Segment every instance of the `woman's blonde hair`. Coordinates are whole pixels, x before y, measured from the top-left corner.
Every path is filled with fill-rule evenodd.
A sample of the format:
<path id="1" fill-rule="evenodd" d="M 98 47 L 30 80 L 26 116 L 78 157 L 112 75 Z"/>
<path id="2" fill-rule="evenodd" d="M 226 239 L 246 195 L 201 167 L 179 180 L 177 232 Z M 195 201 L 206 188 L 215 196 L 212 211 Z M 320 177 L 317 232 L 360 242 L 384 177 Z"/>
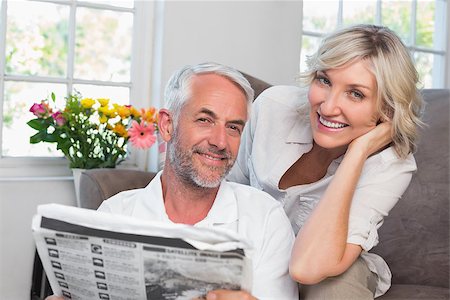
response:
<path id="1" fill-rule="evenodd" d="M 415 151 L 418 134 L 418 126 L 424 125 L 420 119 L 423 107 L 423 100 L 420 92 L 417 87 L 418 81 L 418 75 L 408 50 L 397 35 L 387 27 L 363 24 L 348 27 L 338 30 L 327 36 L 323 39 L 316 53 L 307 59 L 308 71 L 299 75 L 302 82 L 309 85 L 314 79 L 317 72 L 340 67 L 349 62 L 360 59 L 367 60 L 371 63 L 373 72 L 377 83 L 377 106 L 382 120 L 391 120 L 393 125 L 392 135 L 393 139 L 393 145 L 399 157 L 404 158 Z"/>

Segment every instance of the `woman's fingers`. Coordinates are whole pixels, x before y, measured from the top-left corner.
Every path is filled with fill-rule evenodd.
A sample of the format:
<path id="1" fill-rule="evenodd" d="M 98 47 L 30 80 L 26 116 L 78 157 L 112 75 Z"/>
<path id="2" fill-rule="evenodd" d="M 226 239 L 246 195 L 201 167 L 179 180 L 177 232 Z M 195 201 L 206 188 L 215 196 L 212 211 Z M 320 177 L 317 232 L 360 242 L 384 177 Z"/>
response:
<path id="1" fill-rule="evenodd" d="M 378 151 L 387 145 L 392 141 L 392 122 L 383 122 L 376 126 L 376 127 L 365 134 L 357 138 L 350 143 L 349 148 L 354 148 L 356 147 L 363 150 L 367 156 L 369 156 L 374 153 Z"/>

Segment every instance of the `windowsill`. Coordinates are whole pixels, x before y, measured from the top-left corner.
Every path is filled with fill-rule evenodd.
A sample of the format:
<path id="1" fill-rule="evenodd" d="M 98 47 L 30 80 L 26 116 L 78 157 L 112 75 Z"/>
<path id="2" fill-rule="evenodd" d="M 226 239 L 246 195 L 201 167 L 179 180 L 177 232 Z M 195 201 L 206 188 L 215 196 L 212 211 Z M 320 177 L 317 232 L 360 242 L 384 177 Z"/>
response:
<path id="1" fill-rule="evenodd" d="M 11 158 L 9 157 L 0 159 L 0 182 L 23 181 L 58 181 L 73 180 L 72 172 L 68 162 L 65 158 L 49 158 L 45 157 L 37 158 Z M 116 168 L 138 169 L 137 165 L 132 163 L 131 161 L 125 161 Z"/>

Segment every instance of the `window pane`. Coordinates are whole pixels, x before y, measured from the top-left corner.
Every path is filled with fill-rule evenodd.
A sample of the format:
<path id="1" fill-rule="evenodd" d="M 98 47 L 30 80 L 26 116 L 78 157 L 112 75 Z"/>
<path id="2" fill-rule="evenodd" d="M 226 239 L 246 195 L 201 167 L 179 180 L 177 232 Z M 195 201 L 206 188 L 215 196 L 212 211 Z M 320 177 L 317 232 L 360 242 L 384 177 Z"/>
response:
<path id="1" fill-rule="evenodd" d="M 78 84 L 80 85 L 74 85 L 74 90 L 80 92 L 83 97 L 94 98 L 94 99 L 101 98 L 108 98 L 111 102 L 123 105 L 130 104 L 129 93 L 130 93 L 129 88 L 122 87 L 100 86 L 88 85 L 84 85 Z"/>
<path id="2" fill-rule="evenodd" d="M 133 8 L 134 4 L 134 1 L 132 0 L 90 0 L 86 2 L 89 2 L 103 4 L 116 6 L 119 7 Z"/>
<path id="3" fill-rule="evenodd" d="M 321 40 L 321 38 L 309 36 L 303 36 L 302 41 L 301 57 L 300 66 L 300 72 L 303 72 L 307 70 L 307 67 L 306 60 L 308 56 L 313 54 L 317 49 Z"/>
<path id="4" fill-rule="evenodd" d="M 433 40 L 435 16 L 435 1 L 417 1 L 417 13 L 416 36 L 416 45 L 431 48 L 433 48 Z"/>
<path id="5" fill-rule="evenodd" d="M 5 70 L 6 74 L 30 75 L 53 76 L 65 76 L 66 72 L 67 59 L 68 35 L 68 25 L 69 7 L 47 3 L 26 1 L 9 1 L 7 11 L 6 59 Z"/>
<path id="6" fill-rule="evenodd" d="M 2 8 L 4 4 L 4 1 L 0 1 L 0 13 L 2 10 Z M 3 18 L 0 18 L 0 28 L 2 28 L 2 23 L 4 22 Z"/>
<path id="7" fill-rule="evenodd" d="M 382 24 L 388 27 L 397 33 L 406 45 L 411 45 L 412 41 L 410 31 L 411 33 L 411 21 L 410 23 L 411 15 L 411 2 L 407 1 L 382 1 Z"/>
<path id="8" fill-rule="evenodd" d="M 64 95 L 66 95 L 66 89 L 65 85 L 59 84 L 31 83 L 23 82 L 5 82 L 5 94 L 3 108 L 4 112 L 3 129 L 3 141 L 2 156 L 62 156 L 62 154 L 56 151 L 56 145 L 48 143 L 29 144 L 29 138 L 37 132 L 26 124 L 30 120 L 34 118 L 34 115 L 28 111 L 34 102 L 38 103 L 49 96 L 53 91 L 57 96 L 56 108 L 62 108 L 64 104 Z"/>
<path id="9" fill-rule="evenodd" d="M 74 77 L 82 79 L 111 81 L 126 82 L 130 82 L 131 50 L 133 16 L 131 13 L 85 8 L 79 8 L 77 11 L 77 19 L 74 72 Z"/>
<path id="10" fill-rule="evenodd" d="M 336 28 L 337 24 L 338 7 L 339 3 L 338 1 L 304 1 L 303 6 L 303 30 L 307 31 L 320 32 L 327 32 L 332 30 Z M 326 9 L 323 8 L 326 7 Z"/>
<path id="11" fill-rule="evenodd" d="M 343 21 L 344 25 L 356 24 L 361 23 L 375 23 L 376 1 L 355 1 L 343 0 Z"/>
<path id="12" fill-rule="evenodd" d="M 421 87 L 426 88 L 432 88 L 432 71 L 434 55 L 429 53 L 418 52 L 414 52 L 414 56 L 416 68 L 419 74 L 419 78 L 421 85 Z"/>

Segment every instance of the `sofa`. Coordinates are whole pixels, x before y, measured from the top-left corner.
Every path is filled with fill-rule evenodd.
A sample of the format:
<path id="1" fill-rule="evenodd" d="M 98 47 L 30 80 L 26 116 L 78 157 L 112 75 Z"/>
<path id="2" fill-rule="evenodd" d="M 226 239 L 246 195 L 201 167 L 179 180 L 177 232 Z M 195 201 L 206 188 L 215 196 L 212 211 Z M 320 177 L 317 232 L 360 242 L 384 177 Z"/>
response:
<path id="1" fill-rule="evenodd" d="M 418 170 L 406 192 L 399 202 L 385 219 L 384 225 L 379 229 L 379 237 L 380 243 L 371 251 L 379 254 L 386 260 L 392 271 L 392 286 L 389 291 L 378 299 L 388 300 L 393 299 L 449 299 L 449 115 L 450 90 L 425 89 L 423 93 L 426 103 L 424 114 L 424 121 L 428 125 L 421 130 L 421 137 L 418 149 L 415 155 L 418 166 Z M 81 205 L 87 208 L 96 209 L 103 200 L 121 191 L 146 186 L 156 173 L 123 169 L 95 169 L 84 172 L 80 179 L 80 195 Z M 257 95 L 270 85 L 247 74 L 244 74 L 252 85 Z"/>

